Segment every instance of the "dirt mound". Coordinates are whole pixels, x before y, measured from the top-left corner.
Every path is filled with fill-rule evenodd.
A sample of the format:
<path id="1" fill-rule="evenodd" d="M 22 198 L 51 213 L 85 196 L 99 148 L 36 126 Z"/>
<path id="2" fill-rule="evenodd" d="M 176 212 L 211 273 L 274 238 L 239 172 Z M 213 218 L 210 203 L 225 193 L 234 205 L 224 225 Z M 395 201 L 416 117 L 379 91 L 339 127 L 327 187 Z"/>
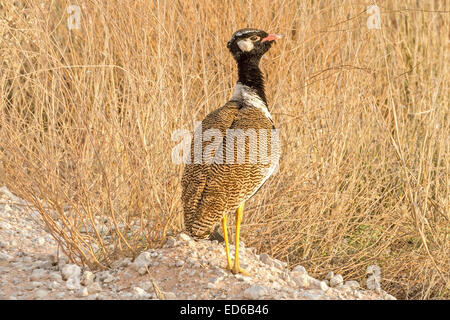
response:
<path id="1" fill-rule="evenodd" d="M 169 237 L 163 248 L 149 250 L 140 254 L 133 263 L 128 257 L 115 262 L 112 269 L 107 271 L 89 271 L 69 263 L 68 259 L 57 252 L 57 244 L 47 232 L 37 213 L 27 208 L 26 202 L 15 196 L 4 187 L 0 189 L 0 299 L 209 299 L 297 299 L 301 300 L 314 299 L 396 299 L 380 289 L 372 290 L 365 290 L 355 281 L 345 281 L 341 276 L 330 273 L 326 280 L 322 281 L 309 276 L 304 268 L 299 265 L 290 271 L 284 263 L 265 254 L 258 255 L 253 248 L 247 248 L 241 243 L 240 254 L 241 266 L 250 272 L 250 276 L 235 275 L 224 269 L 226 259 L 224 244 L 209 240 L 195 241 L 185 234 L 179 234 L 177 238 Z M 230 247 L 232 256 L 234 251 Z"/>

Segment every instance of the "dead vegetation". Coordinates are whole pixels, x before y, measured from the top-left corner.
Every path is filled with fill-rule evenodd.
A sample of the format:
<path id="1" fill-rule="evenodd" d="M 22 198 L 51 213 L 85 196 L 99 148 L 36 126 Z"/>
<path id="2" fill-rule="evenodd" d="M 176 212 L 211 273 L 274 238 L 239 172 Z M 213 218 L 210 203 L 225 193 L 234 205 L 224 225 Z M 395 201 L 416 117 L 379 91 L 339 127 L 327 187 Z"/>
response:
<path id="1" fill-rule="evenodd" d="M 224 103 L 230 97 L 236 78 L 234 63 L 225 46 L 231 34 L 239 28 L 251 26 L 286 35 L 262 61 L 263 69 L 268 75 L 266 87 L 273 117 L 281 131 L 283 150 L 280 170 L 246 206 L 242 235 L 245 243 L 293 265 L 302 264 L 317 278 L 332 270 L 346 278 L 364 281 L 366 266 L 376 264 L 382 268 L 382 288 L 398 298 L 449 298 L 449 181 L 450 147 L 448 42 L 450 9 L 447 1 L 376 1 L 381 9 L 381 30 L 367 29 L 367 4 L 351 1 L 230 1 L 138 1 L 81 1 L 81 30 L 67 30 L 67 1 L 18 1 L 0 1 L 0 181 L 37 208 L 52 233 L 73 260 L 95 267 L 106 267 L 118 256 L 134 256 L 143 248 L 161 245 L 167 234 L 182 230 L 182 210 L 180 200 L 180 182 L 182 167 L 171 161 L 171 150 L 178 142 L 170 138 L 176 129 L 193 129 L 193 123 Z"/>

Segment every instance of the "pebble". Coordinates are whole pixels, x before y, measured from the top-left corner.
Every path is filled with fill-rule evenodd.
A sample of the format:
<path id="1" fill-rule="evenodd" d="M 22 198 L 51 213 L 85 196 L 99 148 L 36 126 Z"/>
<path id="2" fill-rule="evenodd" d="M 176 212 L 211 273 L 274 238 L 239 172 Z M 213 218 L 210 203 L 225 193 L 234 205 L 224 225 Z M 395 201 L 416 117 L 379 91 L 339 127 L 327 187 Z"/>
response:
<path id="1" fill-rule="evenodd" d="M 82 287 L 82 289 L 81 287 L 77 293 L 77 296 L 80 297 L 87 297 L 89 294 L 88 289 L 86 287 Z"/>
<path id="2" fill-rule="evenodd" d="M 56 281 L 51 281 L 53 282 L 48 283 L 47 287 L 52 290 L 57 289 L 62 285 L 60 283 Z"/>
<path id="3" fill-rule="evenodd" d="M 302 266 L 301 265 L 297 265 L 297 266 L 293 268 L 292 272 L 297 272 L 307 274 L 307 273 L 306 269 Z"/>
<path id="4" fill-rule="evenodd" d="M 336 287 L 342 284 L 343 284 L 344 280 L 342 276 L 343 275 L 337 274 L 339 275 L 334 275 L 333 277 L 329 279 L 329 283 L 331 287 Z"/>
<path id="5" fill-rule="evenodd" d="M 292 272 L 291 278 L 295 283 L 298 287 L 303 288 L 309 288 L 310 284 L 310 277 L 306 274 L 298 272 L 294 272 L 293 274 Z"/>
<path id="6" fill-rule="evenodd" d="M 319 286 L 321 290 L 325 291 L 329 289 L 328 285 L 323 281 L 321 281 Z"/>
<path id="7" fill-rule="evenodd" d="M 76 290 L 80 289 L 81 285 L 80 284 L 80 279 L 76 277 L 70 277 L 66 282 L 66 287 L 71 290 Z"/>
<path id="8" fill-rule="evenodd" d="M 325 278 L 327 280 L 329 280 L 333 278 L 334 276 L 334 272 L 330 271 L 330 273 L 329 271 Z"/>
<path id="9" fill-rule="evenodd" d="M 164 296 L 166 300 L 175 300 L 176 298 L 176 297 L 175 293 L 171 292 L 164 292 Z"/>
<path id="10" fill-rule="evenodd" d="M 178 240 L 186 242 L 190 242 L 194 240 L 188 235 L 184 233 L 180 233 L 178 236 Z"/>
<path id="11" fill-rule="evenodd" d="M 135 270 L 138 270 L 143 267 L 147 267 L 151 264 L 152 260 L 151 254 L 148 252 L 142 252 L 135 260 L 131 265 Z"/>
<path id="12" fill-rule="evenodd" d="M 74 264 L 65 264 L 61 271 L 62 277 L 65 280 L 67 280 L 71 278 L 77 278 L 80 276 L 81 272 L 81 268 L 78 266 Z"/>
<path id="13" fill-rule="evenodd" d="M 32 281 L 36 281 L 42 279 L 47 278 L 48 272 L 46 270 L 42 269 L 34 269 L 32 273 L 30 277 L 30 278 Z"/>
<path id="14" fill-rule="evenodd" d="M 175 247 L 177 243 L 176 239 L 173 237 L 169 236 L 165 244 L 165 247 L 170 248 Z"/>
<path id="15" fill-rule="evenodd" d="M 36 239 L 36 243 L 38 246 L 42 246 L 45 245 L 46 241 L 43 237 L 40 237 Z"/>
<path id="16" fill-rule="evenodd" d="M 55 298 L 58 299 L 63 299 L 65 296 L 65 292 L 59 292 L 55 294 Z"/>
<path id="17" fill-rule="evenodd" d="M 91 284 L 87 287 L 89 294 L 93 294 L 98 293 L 102 291 L 102 288 L 100 284 L 101 283 L 95 282 Z"/>
<path id="18" fill-rule="evenodd" d="M 272 266 L 273 266 L 273 262 L 269 255 L 266 253 L 262 253 L 260 256 L 260 261 L 267 265 Z"/>
<path id="19" fill-rule="evenodd" d="M 143 289 L 139 287 L 134 287 L 133 290 L 134 295 L 137 299 L 148 298 L 150 297 L 150 294 L 148 293 Z"/>
<path id="20" fill-rule="evenodd" d="M 319 290 L 325 291 L 329 288 L 327 284 L 323 281 L 318 280 L 311 277 L 309 277 L 310 282 L 312 287 L 316 289 L 321 289 Z"/>
<path id="21" fill-rule="evenodd" d="M 175 262 L 175 266 L 178 267 L 182 267 L 184 265 L 184 261 L 180 260 L 178 260 Z"/>
<path id="22" fill-rule="evenodd" d="M 309 300 L 318 300 L 322 299 L 323 295 L 316 292 L 311 290 L 312 291 L 307 290 L 309 291 L 304 291 L 299 294 L 299 296 L 305 298 Z"/>
<path id="23" fill-rule="evenodd" d="M 281 270 L 284 269 L 284 265 L 282 261 L 281 263 L 281 261 L 277 259 L 273 259 L 272 262 L 274 267 Z"/>
<path id="24" fill-rule="evenodd" d="M 41 299 L 46 297 L 49 293 L 49 291 L 45 289 L 40 289 L 36 291 L 35 294 L 36 297 Z"/>
<path id="25" fill-rule="evenodd" d="M 110 272 L 106 271 L 104 273 L 103 271 L 103 275 L 102 277 L 103 283 L 110 283 L 116 280 L 115 278 Z"/>
<path id="26" fill-rule="evenodd" d="M 48 277 L 49 279 L 53 281 L 60 282 L 62 281 L 62 277 L 60 273 L 58 272 L 51 272 Z"/>
<path id="27" fill-rule="evenodd" d="M 151 281 L 146 281 L 140 284 L 142 288 L 143 289 L 148 292 L 149 291 L 153 291 L 153 285 Z"/>
<path id="28" fill-rule="evenodd" d="M 80 281 L 81 285 L 86 286 L 88 286 L 93 283 L 94 279 L 94 275 L 93 273 L 89 271 L 85 271 L 82 276 Z"/>
<path id="29" fill-rule="evenodd" d="M 250 299 L 255 300 L 259 299 L 268 293 L 268 291 L 267 287 L 260 285 L 252 285 L 244 291 L 244 297 Z"/>
<path id="30" fill-rule="evenodd" d="M 2 252 L 0 252 L 0 261 L 4 261 L 8 262 L 12 260 L 12 257 L 6 253 Z"/>
<path id="31" fill-rule="evenodd" d="M 147 274 L 147 268 L 145 267 L 139 267 L 137 271 L 140 275 L 144 275 Z"/>

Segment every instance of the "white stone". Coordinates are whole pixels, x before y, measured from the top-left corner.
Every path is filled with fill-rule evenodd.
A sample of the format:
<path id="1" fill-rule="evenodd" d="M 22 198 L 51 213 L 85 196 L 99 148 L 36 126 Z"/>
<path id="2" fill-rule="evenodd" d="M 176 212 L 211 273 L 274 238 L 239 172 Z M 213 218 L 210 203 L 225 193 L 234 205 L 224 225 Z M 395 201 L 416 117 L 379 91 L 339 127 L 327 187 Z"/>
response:
<path id="1" fill-rule="evenodd" d="M 46 242 L 44 238 L 42 237 L 40 237 L 36 239 L 36 243 L 38 246 L 42 246 L 45 245 Z"/>
<path id="2" fill-rule="evenodd" d="M 146 281 L 142 283 L 141 282 L 141 287 L 146 291 L 153 291 L 153 285 L 151 281 Z"/>
<path id="3" fill-rule="evenodd" d="M 82 276 L 81 279 L 81 284 L 84 286 L 88 286 L 93 283 L 94 278 L 94 274 L 93 273 L 89 271 L 85 271 Z"/>
<path id="4" fill-rule="evenodd" d="M 61 271 L 63 267 L 67 264 L 68 264 L 69 260 L 66 256 L 61 256 L 56 259 L 58 259 L 57 263 L 59 267 L 60 270 L 61 268 Z"/>
<path id="5" fill-rule="evenodd" d="M 300 297 L 310 300 L 320 300 L 322 297 L 322 295 L 317 293 L 314 291 L 304 291 L 299 294 Z"/>
<path id="6" fill-rule="evenodd" d="M 331 272 L 328 272 L 327 276 L 324 278 L 327 280 L 329 280 L 333 278 L 334 276 L 334 272 L 330 271 Z"/>
<path id="7" fill-rule="evenodd" d="M 380 285 L 379 278 L 376 276 L 370 276 L 366 281 L 366 285 L 369 290 L 376 290 L 374 291 L 380 290 Z"/>
<path id="8" fill-rule="evenodd" d="M 80 284 L 80 279 L 77 277 L 70 277 L 66 282 L 66 287 L 71 290 L 76 290 L 80 289 L 81 285 Z"/>
<path id="9" fill-rule="evenodd" d="M 178 260 L 175 262 L 175 266 L 178 267 L 182 267 L 184 265 L 184 261 L 180 260 Z"/>
<path id="10" fill-rule="evenodd" d="M 131 263 L 131 259 L 129 258 L 123 258 L 125 259 L 121 259 L 119 263 L 119 267 L 128 267 Z"/>
<path id="11" fill-rule="evenodd" d="M 131 265 L 136 271 L 140 269 L 139 268 L 143 267 L 147 267 L 151 264 L 152 260 L 151 254 L 148 252 L 142 252 L 135 260 Z"/>
<path id="12" fill-rule="evenodd" d="M 307 274 L 307 273 L 306 269 L 302 266 L 301 265 L 297 265 L 297 266 L 293 268 L 292 272 L 297 272 Z"/>
<path id="13" fill-rule="evenodd" d="M 145 291 L 145 290 L 139 287 L 134 287 L 133 290 L 134 296 L 137 298 L 149 298 L 150 294 Z"/>
<path id="14" fill-rule="evenodd" d="M 65 292 L 59 292 L 55 294 L 55 298 L 58 299 L 63 299 L 65 296 Z"/>
<path id="15" fill-rule="evenodd" d="M 282 263 L 280 260 L 276 259 L 272 259 L 273 266 L 276 268 L 281 270 L 284 269 L 283 261 Z"/>
<path id="16" fill-rule="evenodd" d="M 116 280 L 115 279 L 115 278 L 110 272 L 106 271 L 102 273 L 102 278 L 101 276 L 103 283 L 110 283 Z"/>
<path id="17" fill-rule="evenodd" d="M 51 281 L 47 286 L 49 289 L 54 290 L 60 287 L 62 285 L 59 282 L 55 281 Z"/>
<path id="18" fill-rule="evenodd" d="M 244 297 L 249 299 L 253 299 L 254 300 L 259 299 L 268 293 L 268 289 L 264 286 L 260 285 L 253 285 L 245 290 L 244 293 Z"/>
<path id="19" fill-rule="evenodd" d="M 40 289 L 36 291 L 35 295 L 36 297 L 41 299 L 46 297 L 49 293 L 49 291 L 45 289 Z"/>
<path id="20" fill-rule="evenodd" d="M 303 288 L 309 288 L 310 284 L 310 277 L 306 274 L 298 272 L 294 272 L 292 273 L 291 274 L 291 278 L 295 283 L 298 287 Z"/>
<path id="21" fill-rule="evenodd" d="M 334 276 L 330 279 L 329 278 L 329 283 L 331 287 L 335 287 L 339 285 L 343 284 L 344 280 L 342 276 L 342 275 L 339 274 Z"/>
<path id="22" fill-rule="evenodd" d="M 166 300 L 175 300 L 176 298 L 176 297 L 175 293 L 171 292 L 164 292 L 163 294 Z"/>
<path id="23" fill-rule="evenodd" d="M 7 261 L 7 262 L 12 260 L 12 257 L 9 255 L 3 252 L 0 252 L 0 261 Z"/>
<path id="24" fill-rule="evenodd" d="M 86 287 L 82 287 L 82 289 L 81 287 L 77 293 L 77 296 L 80 297 L 87 297 L 89 294 L 88 289 Z"/>
<path id="25" fill-rule="evenodd" d="M 75 278 L 80 276 L 81 272 L 81 268 L 78 266 L 74 264 L 65 264 L 61 271 L 62 277 L 64 280 L 68 280 L 70 278 Z"/>
<path id="26" fill-rule="evenodd" d="M 325 291 L 328 290 L 329 287 L 328 286 L 324 281 L 321 281 L 311 277 L 309 277 L 310 282 L 312 287 L 318 289 Z"/>
<path id="27" fill-rule="evenodd" d="M 321 281 L 320 284 L 320 289 L 324 291 L 327 291 L 329 288 L 327 284 L 323 281 Z"/>
<path id="28" fill-rule="evenodd" d="M 173 237 L 169 236 L 165 244 L 165 247 L 170 248 L 175 247 L 177 243 L 176 239 Z"/>
<path id="29" fill-rule="evenodd" d="M 58 272 L 51 272 L 49 275 L 49 279 L 53 281 L 61 282 L 62 281 L 62 277 L 60 273 Z"/>
<path id="30" fill-rule="evenodd" d="M 259 258 L 260 258 L 260 261 L 267 265 L 272 266 L 273 266 L 273 262 L 269 255 L 266 253 L 262 253 Z"/>
<path id="31" fill-rule="evenodd" d="M 34 269 L 30 277 L 31 281 L 35 281 L 40 280 L 46 278 L 48 274 L 46 270 L 42 269 Z"/>
<path id="32" fill-rule="evenodd" d="M 272 288 L 276 290 L 281 290 L 282 288 L 282 287 L 279 282 L 275 282 L 272 284 Z"/>
<path id="33" fill-rule="evenodd" d="M 138 267 L 140 268 L 136 271 L 141 275 L 143 275 L 147 274 L 147 268 L 145 267 Z"/>
<path id="34" fill-rule="evenodd" d="M 188 235 L 184 233 L 180 233 L 178 236 L 178 240 L 186 242 L 191 242 L 192 240 L 192 238 Z"/>
<path id="35" fill-rule="evenodd" d="M 101 286 L 98 282 L 94 282 L 87 287 L 89 294 L 93 294 L 98 293 L 102 291 L 102 287 Z"/>

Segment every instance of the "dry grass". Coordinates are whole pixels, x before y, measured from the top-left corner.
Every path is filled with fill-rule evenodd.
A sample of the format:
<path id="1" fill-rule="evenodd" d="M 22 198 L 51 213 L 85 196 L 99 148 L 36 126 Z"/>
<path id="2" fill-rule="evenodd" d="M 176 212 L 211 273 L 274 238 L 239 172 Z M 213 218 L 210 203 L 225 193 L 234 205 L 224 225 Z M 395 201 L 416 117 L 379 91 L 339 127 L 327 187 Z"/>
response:
<path id="1" fill-rule="evenodd" d="M 246 206 L 242 238 L 246 243 L 294 265 L 303 264 L 314 276 L 322 276 L 331 270 L 364 282 L 367 265 L 378 264 L 382 270 L 382 288 L 401 298 L 449 298 L 449 186 L 450 146 L 448 41 L 450 5 L 448 1 L 376 1 L 381 8 L 382 30 L 369 30 L 366 25 L 368 3 L 361 1 L 296 1 L 292 0 L 228 1 L 152 1 L 76 1 L 82 7 L 81 30 L 68 31 L 66 7 L 73 1 L 0 1 L 0 137 L 0 181 L 35 206 L 62 247 L 75 261 L 95 267 L 108 267 L 117 256 L 133 256 L 145 247 L 161 245 L 166 235 L 182 230 L 182 210 L 180 200 L 180 180 L 183 167 L 171 162 L 172 131 L 182 128 L 192 130 L 194 120 L 200 120 L 230 97 L 236 78 L 234 62 L 224 45 L 234 31 L 242 27 L 251 26 L 286 34 L 262 61 L 263 69 L 268 75 L 267 92 L 273 116 L 282 133 L 283 151 L 281 169 Z"/>

